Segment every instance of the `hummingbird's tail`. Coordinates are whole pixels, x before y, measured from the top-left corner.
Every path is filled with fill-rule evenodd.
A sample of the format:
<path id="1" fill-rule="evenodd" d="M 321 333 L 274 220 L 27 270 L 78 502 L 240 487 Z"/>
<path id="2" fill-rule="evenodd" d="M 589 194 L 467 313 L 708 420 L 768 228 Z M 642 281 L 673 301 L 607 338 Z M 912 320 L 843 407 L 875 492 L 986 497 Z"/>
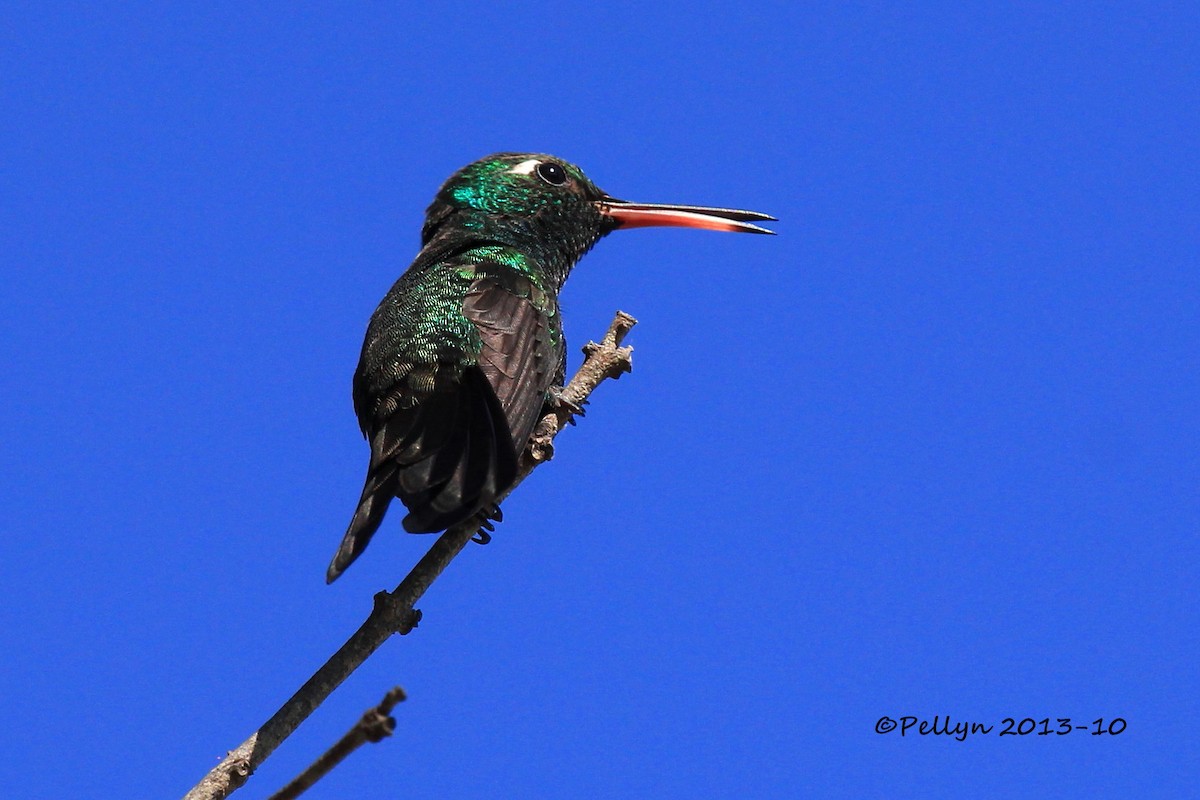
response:
<path id="1" fill-rule="evenodd" d="M 410 533 L 434 533 L 468 520 L 484 507 L 493 504 L 498 495 L 514 482 L 517 470 L 517 457 L 502 406 L 479 368 L 470 368 L 464 371 L 458 391 L 454 411 L 448 418 L 444 434 L 436 433 L 437 424 L 431 418 L 426 436 L 438 444 L 428 448 L 422 460 L 405 467 L 398 473 L 396 492 L 410 511 L 403 521 L 403 528 Z"/>
<path id="2" fill-rule="evenodd" d="M 435 533 L 472 518 L 482 510 L 493 508 L 498 495 L 514 483 L 518 458 L 500 402 L 478 367 L 465 370 L 459 385 L 440 396 L 395 412 L 371 437 L 372 456 L 365 485 L 353 518 L 327 571 L 327 583 L 331 583 L 361 554 L 380 525 L 392 498 L 399 497 L 410 510 L 402 525 L 410 533 Z M 499 518 L 489 512 L 482 519 Z"/>
<path id="3" fill-rule="evenodd" d="M 398 468 L 395 462 L 386 462 L 376 466 L 369 471 L 358 505 L 341 543 L 327 571 L 327 584 L 336 580 L 349 565 L 361 554 L 380 525 L 396 491 Z"/>

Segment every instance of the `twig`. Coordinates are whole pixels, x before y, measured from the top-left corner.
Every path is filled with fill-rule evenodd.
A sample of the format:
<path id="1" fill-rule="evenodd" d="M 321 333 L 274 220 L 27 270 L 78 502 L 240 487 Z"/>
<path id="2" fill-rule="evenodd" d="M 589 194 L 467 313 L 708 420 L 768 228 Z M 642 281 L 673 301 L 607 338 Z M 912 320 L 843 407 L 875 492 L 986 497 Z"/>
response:
<path id="1" fill-rule="evenodd" d="M 269 800 L 294 800 L 328 773 L 351 753 L 366 742 L 376 743 L 393 734 L 396 721 L 389 715 L 396 704 L 405 700 L 406 696 L 402 688 L 394 687 L 385 696 L 379 705 L 367 711 L 345 735 L 298 776 L 279 791 L 270 796 Z"/>
<path id="2" fill-rule="evenodd" d="M 421 613 L 413 607 L 431 584 L 476 533 L 478 525 L 464 523 L 445 531 L 393 592 L 377 592 L 373 609 L 364 623 L 332 657 L 257 731 L 219 763 L 185 796 L 184 800 L 221 800 L 245 783 L 248 777 L 342 682 L 394 633 L 407 634 L 417 625 Z M 594 389 L 607 378 L 615 379 L 632 368 L 632 348 L 620 345 L 637 320 L 618 311 L 601 343 L 590 343 L 584 347 L 585 361 L 561 394 L 567 401 L 541 420 L 521 460 L 518 477 L 506 496 L 535 468 L 552 456 L 554 438 L 575 414 L 574 408 L 583 406 Z"/>

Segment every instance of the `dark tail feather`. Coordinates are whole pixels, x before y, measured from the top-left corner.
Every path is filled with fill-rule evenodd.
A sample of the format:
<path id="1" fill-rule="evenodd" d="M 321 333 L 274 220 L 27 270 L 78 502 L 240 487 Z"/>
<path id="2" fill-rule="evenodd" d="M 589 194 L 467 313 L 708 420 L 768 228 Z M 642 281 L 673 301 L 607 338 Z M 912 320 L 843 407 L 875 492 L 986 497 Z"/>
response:
<path id="1" fill-rule="evenodd" d="M 518 456 L 503 408 L 481 369 L 465 369 L 459 387 L 397 412 L 373 435 L 371 467 L 356 512 L 327 572 L 327 582 L 332 582 L 361 554 L 380 525 L 393 495 L 401 498 L 409 511 L 402 524 L 409 533 L 437 533 L 483 512 L 480 520 L 500 519 L 493 501 L 515 481 Z"/>
<path id="2" fill-rule="evenodd" d="M 349 565 L 361 554 L 380 525 L 395 493 L 397 478 L 397 469 L 394 462 L 386 462 L 369 472 L 359 503 L 345 535 L 327 571 L 327 584 L 336 580 Z"/>
<path id="3" fill-rule="evenodd" d="M 464 508 L 475 506 L 490 478 L 495 472 L 495 452 L 497 445 L 487 403 L 474 403 L 464 426 L 464 440 L 460 456 L 452 474 L 448 476 L 441 488 L 425 505 L 436 518 L 462 516 Z M 446 527 L 457 523 L 449 522 L 440 527 Z"/>
<path id="4" fill-rule="evenodd" d="M 425 475 L 423 491 L 407 495 L 403 484 L 400 493 L 410 511 L 403 521 L 403 526 L 409 533 L 423 533 L 440 531 L 468 519 L 482 507 L 491 504 L 499 493 L 508 488 L 516 477 L 517 458 L 502 407 L 482 372 L 472 368 L 464 373 L 462 392 L 462 415 L 458 418 L 456 435 L 451 445 L 438 454 L 452 456 Z"/>

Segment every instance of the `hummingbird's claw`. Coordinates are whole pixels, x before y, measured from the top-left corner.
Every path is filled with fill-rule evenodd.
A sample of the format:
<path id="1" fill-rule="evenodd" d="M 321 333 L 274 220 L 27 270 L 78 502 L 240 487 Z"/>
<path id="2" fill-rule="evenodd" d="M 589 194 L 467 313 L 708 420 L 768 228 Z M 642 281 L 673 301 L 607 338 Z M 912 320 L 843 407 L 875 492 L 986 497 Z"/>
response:
<path id="1" fill-rule="evenodd" d="M 495 526 L 492 522 L 498 522 L 502 521 L 503 516 L 498 504 L 492 504 L 480 511 L 477 518 L 479 521 L 479 527 L 471 540 L 481 545 L 487 545 L 492 539 L 491 532 L 495 532 Z"/>
<path id="2" fill-rule="evenodd" d="M 552 408 L 556 410 L 564 408 L 570 412 L 572 416 L 585 416 L 587 411 L 582 407 L 588 403 L 587 399 L 580 403 L 576 403 L 567 398 L 564 394 L 565 387 L 561 386 L 556 386 L 547 389 L 547 404 Z M 571 424 L 575 424 L 573 417 L 569 420 Z"/>

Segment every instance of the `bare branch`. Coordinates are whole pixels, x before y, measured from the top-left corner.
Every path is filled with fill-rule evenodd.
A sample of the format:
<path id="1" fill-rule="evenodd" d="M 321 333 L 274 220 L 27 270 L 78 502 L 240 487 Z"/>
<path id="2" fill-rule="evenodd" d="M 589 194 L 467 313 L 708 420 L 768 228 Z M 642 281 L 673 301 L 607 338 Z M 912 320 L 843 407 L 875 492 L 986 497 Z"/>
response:
<path id="1" fill-rule="evenodd" d="M 330 659 L 253 735 L 229 754 L 185 796 L 184 800 L 221 800 L 245 783 L 251 773 L 359 666 L 394 633 L 408 634 L 421 619 L 415 604 L 455 556 L 464 548 L 478 530 L 478 522 L 458 525 L 444 532 L 393 592 L 377 592 L 372 611 L 364 623 Z M 554 438 L 586 402 L 597 386 L 607 378 L 615 379 L 632 368 L 632 348 L 622 346 L 622 341 L 637 321 L 626 313 L 618 311 L 601 343 L 589 342 L 583 349 L 586 360 L 561 393 L 566 401 L 542 419 L 522 456 L 517 479 L 504 497 L 519 485 L 532 470 L 552 456 Z"/>
<path id="2" fill-rule="evenodd" d="M 379 705 L 367 711 L 345 735 L 298 776 L 267 800 L 294 800 L 334 768 L 351 753 L 366 742 L 378 742 L 392 734 L 395 727 L 395 720 L 389 715 L 396 704 L 405 700 L 406 696 L 402 688 L 394 687 L 385 696 Z"/>

